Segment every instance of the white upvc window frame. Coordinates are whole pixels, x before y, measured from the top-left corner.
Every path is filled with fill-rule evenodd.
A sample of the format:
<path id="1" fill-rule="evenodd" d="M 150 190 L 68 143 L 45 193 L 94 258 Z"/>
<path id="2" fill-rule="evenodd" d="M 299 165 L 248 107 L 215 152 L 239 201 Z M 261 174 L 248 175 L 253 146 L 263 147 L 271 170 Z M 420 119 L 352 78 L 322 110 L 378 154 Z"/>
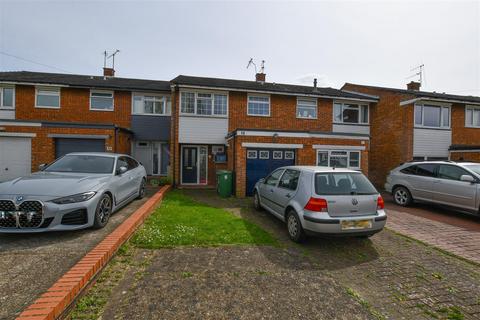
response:
<path id="1" fill-rule="evenodd" d="M 48 109 L 60 109 L 61 107 L 61 88 L 59 87 L 47 87 L 37 86 L 39 87 L 35 87 L 35 108 Z M 39 92 L 44 92 L 40 95 L 54 96 L 58 97 L 58 106 L 46 106 L 38 104 L 38 100 Z M 49 93 L 46 92 L 51 92 Z"/>
<path id="2" fill-rule="evenodd" d="M 90 111 L 113 112 L 115 109 L 115 96 L 114 91 L 110 90 L 103 90 L 91 89 L 90 92 L 89 103 L 89 107 Z M 103 94 L 107 93 L 111 94 L 112 104 L 112 108 L 110 109 L 101 109 L 93 107 L 92 106 L 92 95 L 96 93 L 103 93 Z"/>
<path id="3" fill-rule="evenodd" d="M 200 90 L 180 90 L 180 108 L 179 112 L 181 116 L 204 117 L 228 118 L 229 110 L 229 96 L 228 92 L 222 91 Z M 199 94 L 207 94 L 211 95 L 211 114 L 198 114 L 198 104 Z M 182 111 L 183 107 L 183 101 L 182 96 L 184 93 L 193 94 L 194 96 L 194 109 L 193 113 L 184 112 Z M 226 114 L 215 114 L 215 96 L 225 96 L 226 100 Z"/>
<path id="4" fill-rule="evenodd" d="M 4 86 L 0 84 L 0 110 L 15 110 L 15 95 L 16 93 L 15 86 Z M 4 95 L 4 91 L 5 89 L 9 89 L 13 90 L 12 99 L 12 104 L 11 106 L 7 106 L 3 105 Z"/>
<path id="5" fill-rule="evenodd" d="M 451 130 L 451 104 L 441 103 L 436 102 L 432 103 L 428 102 L 426 103 L 414 103 L 413 118 L 414 116 L 413 123 L 415 128 L 433 129 L 440 130 Z M 440 108 L 440 126 L 429 126 L 423 125 L 425 119 L 424 110 L 424 106 L 431 107 L 436 107 Z M 416 111 L 417 107 L 421 107 L 422 109 L 421 111 L 422 115 L 421 124 L 417 124 L 417 118 Z M 444 120 L 444 114 L 443 110 L 444 108 L 448 109 L 448 126 L 443 126 Z"/>
<path id="6" fill-rule="evenodd" d="M 332 120 L 334 124 L 357 125 L 370 125 L 370 107 L 369 103 L 365 103 L 352 101 L 334 100 L 332 110 Z M 345 109 L 358 109 L 358 122 L 347 122 L 343 121 L 343 110 Z M 336 120 L 335 113 L 335 105 L 340 103 L 341 107 L 341 112 L 342 118 L 340 121 Z M 367 122 L 363 122 L 364 114 L 364 107 L 366 107 L 367 118 Z M 356 105 L 356 107 L 347 106 L 348 105 Z"/>
<path id="7" fill-rule="evenodd" d="M 320 167 L 319 160 L 319 154 L 322 153 L 327 153 L 328 155 L 328 167 L 331 167 L 331 153 L 334 152 L 346 152 L 347 162 L 347 168 L 350 169 L 357 170 L 361 170 L 361 159 L 362 155 L 360 150 L 355 150 L 341 149 L 335 150 L 337 149 L 316 149 L 316 165 Z M 351 154 L 352 153 L 358 153 L 359 157 L 358 158 L 358 167 L 352 166 L 350 166 Z"/>
<path id="8" fill-rule="evenodd" d="M 150 93 L 138 92 L 134 92 L 132 95 L 132 109 L 131 111 L 132 115 L 138 115 L 159 116 L 171 116 L 171 100 L 169 94 Z M 145 101 L 150 100 L 150 97 L 153 97 L 156 101 L 158 97 L 158 99 L 163 105 L 164 113 L 145 113 Z M 143 112 L 139 112 L 135 111 L 135 97 L 141 97 L 143 108 Z"/>
<path id="9" fill-rule="evenodd" d="M 475 114 L 476 112 L 480 113 L 480 106 L 478 105 L 466 105 L 465 108 L 465 127 L 468 128 L 480 128 L 480 121 L 476 126 L 475 123 Z M 470 122 L 467 118 L 467 110 L 471 110 L 472 114 L 472 121 L 470 124 Z"/>
<path id="10" fill-rule="evenodd" d="M 296 114 L 296 118 L 301 119 L 313 120 L 318 119 L 318 99 L 314 98 L 298 97 L 297 96 Z M 312 109 L 315 111 L 315 117 L 307 117 L 299 115 L 299 107 L 301 108 L 305 108 Z M 311 105 L 301 104 L 300 101 L 307 101 L 314 102 L 316 106 Z"/>
<path id="11" fill-rule="evenodd" d="M 270 117 L 271 115 L 271 99 L 270 95 L 262 94 L 256 94 L 251 93 L 247 94 L 247 116 L 262 117 Z M 249 107 L 250 99 L 251 97 L 255 97 L 268 98 L 268 113 L 267 115 L 259 114 L 253 114 L 249 112 Z"/>

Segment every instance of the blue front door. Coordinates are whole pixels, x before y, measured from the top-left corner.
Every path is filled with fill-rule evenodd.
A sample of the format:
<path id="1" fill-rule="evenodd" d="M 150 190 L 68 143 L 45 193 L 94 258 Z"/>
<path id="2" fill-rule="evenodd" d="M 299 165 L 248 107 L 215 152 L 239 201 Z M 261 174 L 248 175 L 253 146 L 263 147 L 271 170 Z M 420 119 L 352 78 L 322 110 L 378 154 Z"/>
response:
<path id="1" fill-rule="evenodd" d="M 198 166 L 197 162 L 198 156 L 197 151 L 197 147 L 183 147 L 182 152 L 182 183 L 191 184 L 198 184 Z"/>
<path id="2" fill-rule="evenodd" d="M 258 180 L 265 177 L 279 167 L 286 166 L 295 165 L 295 153 L 293 150 L 275 149 L 247 149 L 246 172 L 246 195 L 252 195 L 255 184 Z"/>

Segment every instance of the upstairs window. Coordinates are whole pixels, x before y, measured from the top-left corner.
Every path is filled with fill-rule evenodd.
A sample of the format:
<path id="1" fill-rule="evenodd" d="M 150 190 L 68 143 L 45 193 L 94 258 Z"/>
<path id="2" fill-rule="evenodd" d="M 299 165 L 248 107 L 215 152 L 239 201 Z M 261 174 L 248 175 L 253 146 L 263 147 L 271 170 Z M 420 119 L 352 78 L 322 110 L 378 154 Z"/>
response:
<path id="1" fill-rule="evenodd" d="M 297 101 L 297 118 L 312 119 L 317 119 L 317 100 L 315 99 L 298 98 Z"/>
<path id="2" fill-rule="evenodd" d="M 473 127 L 480 128 L 480 106 L 467 106 L 465 110 L 465 126 L 468 127 Z"/>
<path id="3" fill-rule="evenodd" d="M 6 87 L 0 87 L 0 109 L 14 109 L 14 88 Z"/>
<path id="4" fill-rule="evenodd" d="M 109 91 L 91 91 L 90 100 L 90 109 L 92 110 L 103 111 L 113 111 L 114 109 L 114 97 L 113 92 Z"/>
<path id="5" fill-rule="evenodd" d="M 450 128 L 450 108 L 445 106 L 425 105 L 421 105 L 417 104 L 415 107 L 415 126 L 419 127 L 436 128 Z"/>
<path id="6" fill-rule="evenodd" d="M 250 95 L 248 97 L 248 102 L 247 115 L 256 116 L 270 116 L 270 97 L 268 96 Z"/>
<path id="7" fill-rule="evenodd" d="M 369 110 L 368 105 L 362 104 L 348 103 L 334 102 L 334 123 L 359 124 L 369 124 Z"/>
<path id="8" fill-rule="evenodd" d="M 148 95 L 134 94 L 133 101 L 133 114 L 156 115 L 170 115 L 171 111 L 171 101 L 169 96 L 160 96 Z"/>
<path id="9" fill-rule="evenodd" d="M 225 94 L 208 93 L 200 92 L 196 93 L 192 92 L 181 92 L 181 114 L 188 114 L 206 116 L 227 116 L 228 112 L 228 102 L 227 95 Z"/>
<path id="10" fill-rule="evenodd" d="M 36 90 L 35 107 L 40 108 L 60 108 L 60 88 L 36 88 Z"/>

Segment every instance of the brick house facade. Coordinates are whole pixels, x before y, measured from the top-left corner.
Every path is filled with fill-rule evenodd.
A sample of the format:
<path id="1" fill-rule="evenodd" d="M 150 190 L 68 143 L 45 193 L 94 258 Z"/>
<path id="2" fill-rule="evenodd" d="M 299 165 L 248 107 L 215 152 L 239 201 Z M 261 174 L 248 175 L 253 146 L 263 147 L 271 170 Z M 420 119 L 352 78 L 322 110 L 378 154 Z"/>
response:
<path id="1" fill-rule="evenodd" d="M 343 90 L 377 96 L 380 100 L 371 107 L 371 127 L 370 178 L 375 185 L 382 188 L 389 171 L 406 161 L 417 160 L 463 160 L 480 161 L 480 116 L 477 123 L 467 124 L 466 109 L 477 110 L 480 106 L 480 97 L 462 96 L 431 92 L 419 91 L 420 83 L 411 82 L 406 90 L 362 85 L 347 83 L 341 88 Z"/>

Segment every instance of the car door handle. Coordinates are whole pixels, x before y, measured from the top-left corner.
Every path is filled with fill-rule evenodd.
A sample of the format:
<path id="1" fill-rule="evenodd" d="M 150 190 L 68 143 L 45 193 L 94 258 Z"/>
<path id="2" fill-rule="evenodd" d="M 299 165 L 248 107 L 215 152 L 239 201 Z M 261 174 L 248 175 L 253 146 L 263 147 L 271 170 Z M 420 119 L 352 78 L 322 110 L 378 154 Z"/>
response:
<path id="1" fill-rule="evenodd" d="M 291 194 L 286 194 L 285 197 L 290 198 L 291 198 Z"/>
<path id="2" fill-rule="evenodd" d="M 275 191 L 272 189 L 270 189 L 270 192 L 273 193 Z"/>

